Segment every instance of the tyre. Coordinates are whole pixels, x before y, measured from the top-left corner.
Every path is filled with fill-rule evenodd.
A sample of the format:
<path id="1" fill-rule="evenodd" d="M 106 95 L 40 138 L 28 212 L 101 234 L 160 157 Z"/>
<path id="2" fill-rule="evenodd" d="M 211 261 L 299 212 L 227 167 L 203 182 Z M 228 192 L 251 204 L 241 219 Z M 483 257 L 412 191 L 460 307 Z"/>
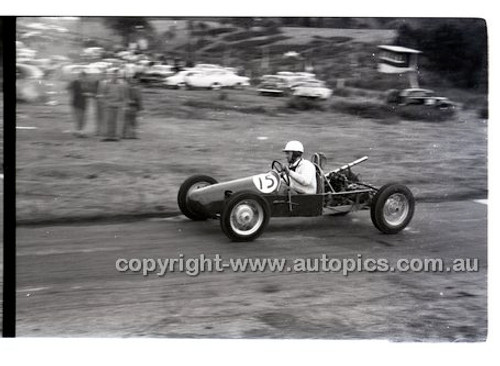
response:
<path id="1" fill-rule="evenodd" d="M 260 236 L 269 222 L 270 216 L 270 208 L 268 203 L 261 197 L 252 192 L 240 192 L 230 197 L 226 202 L 222 211 L 220 223 L 223 232 L 231 240 L 240 242 L 251 241 Z"/>
<path id="2" fill-rule="evenodd" d="M 380 188 L 373 198 L 371 206 L 371 220 L 376 228 L 383 233 L 388 234 L 396 234 L 405 228 L 409 223 L 413 217 L 415 206 L 415 200 L 413 195 L 409 189 L 405 186 L 400 184 L 390 183 Z"/>
<path id="3" fill-rule="evenodd" d="M 214 178 L 206 175 L 195 175 L 185 180 L 180 187 L 177 198 L 178 206 L 181 211 L 184 215 L 192 220 L 198 221 L 202 220 L 206 220 L 208 217 L 204 214 L 196 211 L 189 207 L 188 202 L 188 198 L 190 193 L 195 190 L 210 185 L 218 183 Z"/>
<path id="4" fill-rule="evenodd" d="M 214 90 L 220 90 L 222 86 L 222 85 L 218 83 L 214 83 L 211 85 L 211 89 Z"/>

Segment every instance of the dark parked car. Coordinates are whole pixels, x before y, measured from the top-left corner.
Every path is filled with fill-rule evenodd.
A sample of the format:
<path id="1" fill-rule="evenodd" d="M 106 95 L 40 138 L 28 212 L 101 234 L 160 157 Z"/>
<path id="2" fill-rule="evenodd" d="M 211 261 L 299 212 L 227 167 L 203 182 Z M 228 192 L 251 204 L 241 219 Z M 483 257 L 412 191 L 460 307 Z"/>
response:
<path id="1" fill-rule="evenodd" d="M 397 104 L 406 105 L 422 105 L 433 106 L 439 108 L 451 108 L 455 107 L 455 103 L 454 103 L 445 97 L 436 96 L 434 91 L 427 89 L 415 88 L 403 89 L 399 94 L 394 100 Z"/>

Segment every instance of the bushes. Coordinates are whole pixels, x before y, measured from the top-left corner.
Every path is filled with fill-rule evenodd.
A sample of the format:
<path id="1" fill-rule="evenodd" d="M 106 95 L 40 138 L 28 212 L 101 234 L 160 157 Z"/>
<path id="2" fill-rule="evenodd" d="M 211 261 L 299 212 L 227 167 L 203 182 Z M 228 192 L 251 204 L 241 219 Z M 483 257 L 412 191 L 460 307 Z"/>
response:
<path id="1" fill-rule="evenodd" d="M 332 104 L 330 109 L 344 113 L 353 115 L 364 118 L 383 119 L 394 116 L 394 107 L 378 103 L 372 102 L 348 102 L 340 101 Z"/>
<path id="2" fill-rule="evenodd" d="M 407 120 L 434 122 L 449 120 L 454 116 L 455 112 L 453 108 L 445 109 L 441 109 L 430 106 L 414 105 L 402 106 L 390 105 L 373 102 L 354 102 L 340 101 L 331 105 L 331 109 L 337 111 L 353 115 L 364 118 L 380 119 L 381 120 L 399 118 Z"/>
<path id="3" fill-rule="evenodd" d="M 288 100 L 286 106 L 290 109 L 301 110 L 299 111 L 314 110 L 325 111 L 326 108 L 323 102 L 317 99 L 300 97 L 294 96 Z"/>
<path id="4" fill-rule="evenodd" d="M 187 100 L 182 104 L 185 106 L 198 109 L 209 109 L 221 111 L 233 111 L 242 113 L 253 114 L 262 114 L 273 115 L 273 111 L 269 110 L 262 106 L 240 106 L 224 102 L 228 99 L 227 94 L 223 96 L 225 94 L 219 94 L 216 101 L 204 100 L 206 101 L 198 100 Z"/>

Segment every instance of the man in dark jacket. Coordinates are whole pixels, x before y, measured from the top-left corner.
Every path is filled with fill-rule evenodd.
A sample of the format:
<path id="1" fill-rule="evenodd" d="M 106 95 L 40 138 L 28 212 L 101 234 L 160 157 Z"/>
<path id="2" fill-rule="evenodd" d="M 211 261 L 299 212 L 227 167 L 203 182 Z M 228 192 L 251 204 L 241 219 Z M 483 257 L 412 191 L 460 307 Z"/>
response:
<path id="1" fill-rule="evenodd" d="M 78 78 L 69 83 L 67 89 L 70 94 L 71 100 L 71 104 L 76 122 L 76 126 L 75 135 L 80 137 L 84 137 L 83 131 L 85 124 L 85 117 L 87 106 L 87 98 L 90 94 L 88 89 L 88 85 L 86 73 L 82 71 L 79 75 Z"/>
<path id="2" fill-rule="evenodd" d="M 138 78 L 135 76 L 131 78 L 130 77 L 127 89 L 126 98 L 127 101 L 125 109 L 125 115 L 122 136 L 123 139 L 137 139 L 137 116 L 139 112 L 143 109 L 142 102 L 142 97 L 140 88 L 138 84 Z"/>

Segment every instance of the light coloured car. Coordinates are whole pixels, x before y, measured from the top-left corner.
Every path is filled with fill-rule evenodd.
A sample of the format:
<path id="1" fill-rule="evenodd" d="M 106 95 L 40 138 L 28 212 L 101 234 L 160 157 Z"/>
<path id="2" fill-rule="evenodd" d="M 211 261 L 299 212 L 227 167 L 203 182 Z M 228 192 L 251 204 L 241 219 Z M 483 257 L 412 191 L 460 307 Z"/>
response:
<path id="1" fill-rule="evenodd" d="M 332 93 L 332 90 L 325 86 L 324 82 L 318 81 L 310 81 L 302 84 L 294 88 L 293 95 L 298 97 L 317 98 L 325 100 L 331 97 Z"/>
<path id="2" fill-rule="evenodd" d="M 195 88 L 210 88 L 216 90 L 225 87 L 239 88 L 251 85 L 250 84 L 250 79 L 248 77 L 240 76 L 231 72 L 229 72 L 223 69 L 218 70 L 208 71 L 199 73 L 195 73 L 186 75 L 185 80 L 187 86 Z M 196 72 L 196 68 L 192 70 Z"/>
<path id="3" fill-rule="evenodd" d="M 117 52 L 116 55 L 118 57 L 124 59 L 127 57 L 128 57 L 133 54 L 132 53 L 131 51 L 119 51 L 121 52 Z"/>
<path id="4" fill-rule="evenodd" d="M 194 70 L 198 70 L 209 71 L 219 70 L 223 69 L 223 67 L 219 65 L 213 64 L 196 64 L 193 68 Z"/>
<path id="5" fill-rule="evenodd" d="M 182 88 L 186 87 L 186 82 L 185 80 L 186 76 L 190 76 L 201 72 L 199 71 L 195 71 L 191 69 L 186 69 L 188 70 L 183 70 L 173 75 L 166 78 L 165 80 L 165 84 L 167 87 L 176 88 Z"/>
<path id="6" fill-rule="evenodd" d="M 86 58 L 99 58 L 103 56 L 104 50 L 102 47 L 89 47 L 83 50 L 81 55 Z"/>
<path id="7" fill-rule="evenodd" d="M 312 81 L 316 80 L 315 76 L 316 75 L 311 73 L 305 72 L 300 72 L 280 71 L 282 72 L 277 72 L 277 74 L 275 75 L 282 77 L 287 83 L 291 91 L 295 85 L 296 86 L 300 83 L 302 83 L 306 81 Z"/>
<path id="8" fill-rule="evenodd" d="M 313 73 L 307 72 L 297 72 L 296 71 L 295 76 L 300 77 L 306 77 L 311 79 L 315 79 L 316 77 L 317 76 Z"/>
<path id="9" fill-rule="evenodd" d="M 71 60 L 67 57 L 62 55 L 55 55 L 51 56 L 51 59 L 57 62 L 68 62 Z"/>
<path id="10" fill-rule="evenodd" d="M 281 72 L 277 72 L 277 75 L 285 77 L 293 77 L 297 75 L 293 72 L 287 71 L 279 71 Z"/>
<path id="11" fill-rule="evenodd" d="M 106 58 L 101 60 L 104 62 L 107 62 L 114 65 L 120 65 L 124 63 L 124 61 L 120 59 L 116 58 Z"/>
<path id="12" fill-rule="evenodd" d="M 291 91 L 295 90 L 295 88 L 308 83 L 321 82 L 321 81 L 313 77 L 305 76 L 298 76 L 291 80 L 288 80 L 288 86 Z"/>
<path id="13" fill-rule="evenodd" d="M 112 65 L 112 64 L 108 62 L 100 61 L 98 61 L 96 62 L 91 63 L 87 66 L 94 68 L 102 69 L 105 70 L 113 66 Z"/>

